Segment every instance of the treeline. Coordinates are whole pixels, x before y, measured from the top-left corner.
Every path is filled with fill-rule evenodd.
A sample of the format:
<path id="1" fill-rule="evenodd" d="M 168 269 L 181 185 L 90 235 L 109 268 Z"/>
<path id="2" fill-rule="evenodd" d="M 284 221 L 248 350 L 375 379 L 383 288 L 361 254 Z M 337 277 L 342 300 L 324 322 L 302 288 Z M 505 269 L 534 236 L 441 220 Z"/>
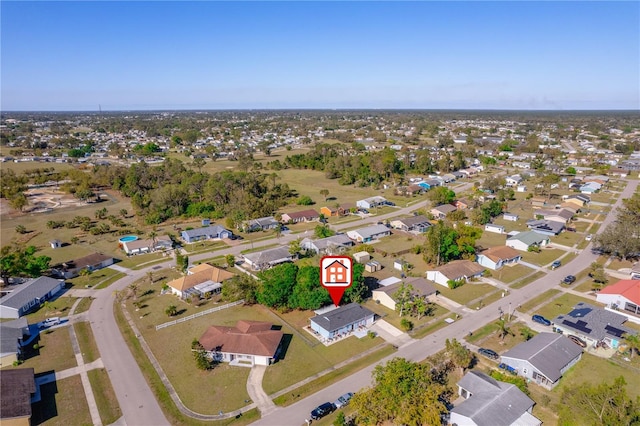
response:
<path id="1" fill-rule="evenodd" d="M 254 172 L 225 171 L 213 174 L 201 173 L 188 169 L 178 160 L 166 159 L 161 165 L 152 167 L 143 162 L 128 167 L 96 166 L 92 176 L 94 185 L 110 186 L 130 199 L 138 214 L 143 216 L 147 224 L 158 224 L 170 218 L 183 215 L 216 218 L 227 217 L 227 226 L 232 227 L 244 220 L 257 217 L 271 215 L 286 203 L 295 194 L 286 183 L 278 183 L 274 175 L 267 175 Z"/>

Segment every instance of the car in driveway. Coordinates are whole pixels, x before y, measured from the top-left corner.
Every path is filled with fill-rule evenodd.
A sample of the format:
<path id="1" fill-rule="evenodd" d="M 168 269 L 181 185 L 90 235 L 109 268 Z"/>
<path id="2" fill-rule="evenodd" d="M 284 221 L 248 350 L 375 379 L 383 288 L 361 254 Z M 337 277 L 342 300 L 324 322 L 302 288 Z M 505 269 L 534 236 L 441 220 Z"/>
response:
<path id="1" fill-rule="evenodd" d="M 336 409 L 340 409 L 349 404 L 350 399 L 353 397 L 354 393 L 352 392 L 348 392 L 339 397 L 334 403 Z"/>
<path id="2" fill-rule="evenodd" d="M 551 268 L 552 270 L 557 268 L 561 266 L 561 261 L 559 260 L 554 261 L 551 265 Z"/>
<path id="3" fill-rule="evenodd" d="M 39 328 L 41 329 L 51 327 L 60 324 L 60 318 L 58 317 L 53 317 L 47 319 L 39 324 Z"/>
<path id="4" fill-rule="evenodd" d="M 588 234 L 585 238 L 586 241 L 591 241 L 593 236 L 591 235 L 593 234 Z"/>
<path id="5" fill-rule="evenodd" d="M 572 275 L 569 275 L 565 277 L 562 282 L 565 284 L 571 284 L 576 281 L 576 277 Z"/>
<path id="6" fill-rule="evenodd" d="M 336 408 L 334 404 L 330 402 L 325 402 L 317 407 L 313 410 L 311 412 L 311 419 L 314 420 L 318 420 L 324 417 L 333 412 Z"/>
<path id="7" fill-rule="evenodd" d="M 568 335 L 567 337 L 572 341 L 578 345 L 584 348 L 588 347 L 587 346 L 587 343 L 583 340 L 574 335 Z"/>
<path id="8" fill-rule="evenodd" d="M 479 348 L 478 351 L 480 354 L 488 358 L 495 360 L 499 359 L 499 354 L 494 351 L 490 349 L 484 348 Z"/>
<path id="9" fill-rule="evenodd" d="M 546 326 L 550 326 L 551 325 L 551 321 L 540 315 L 533 315 L 532 317 L 532 321 L 533 321 Z"/>

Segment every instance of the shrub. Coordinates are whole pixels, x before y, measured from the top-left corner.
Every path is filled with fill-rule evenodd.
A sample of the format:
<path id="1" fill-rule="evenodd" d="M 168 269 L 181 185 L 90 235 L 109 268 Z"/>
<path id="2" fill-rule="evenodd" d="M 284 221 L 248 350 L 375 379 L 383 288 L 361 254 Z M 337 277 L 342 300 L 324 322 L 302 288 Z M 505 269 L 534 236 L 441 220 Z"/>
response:
<path id="1" fill-rule="evenodd" d="M 304 196 L 299 197 L 296 202 L 297 205 L 305 205 L 305 206 L 314 204 L 313 200 L 307 195 L 302 195 Z"/>
<path id="2" fill-rule="evenodd" d="M 408 331 L 412 330 L 414 325 L 411 321 L 405 318 L 403 318 L 400 324 L 403 330 Z"/>
<path id="3" fill-rule="evenodd" d="M 533 246 L 529 246 L 527 250 L 529 252 L 539 253 L 541 251 L 540 247 L 536 245 L 531 245 Z"/>
<path id="4" fill-rule="evenodd" d="M 461 280 L 449 280 L 448 279 L 447 284 L 450 289 L 454 289 L 462 286 L 463 284 L 464 286 L 465 280 L 463 279 L 459 279 Z"/>
<path id="5" fill-rule="evenodd" d="M 367 336 L 371 339 L 374 339 L 376 337 L 376 333 L 370 330 L 367 332 Z"/>

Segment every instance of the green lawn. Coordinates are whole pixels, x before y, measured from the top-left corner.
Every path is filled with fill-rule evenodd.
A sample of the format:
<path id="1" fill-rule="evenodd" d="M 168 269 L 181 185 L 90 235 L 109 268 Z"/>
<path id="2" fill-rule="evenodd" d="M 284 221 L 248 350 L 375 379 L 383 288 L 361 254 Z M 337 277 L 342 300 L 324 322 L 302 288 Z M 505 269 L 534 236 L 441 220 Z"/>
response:
<path id="1" fill-rule="evenodd" d="M 528 326 L 520 322 L 513 322 L 508 325 L 509 333 L 503 339 L 499 335 L 499 327 L 496 321 L 473 332 L 473 336 L 467 336 L 466 340 L 473 343 L 478 346 L 491 349 L 499 353 L 503 353 L 517 345 L 525 341 L 524 337 L 521 335 L 521 331 Z M 533 335 L 538 334 L 534 332 Z"/>
<path id="2" fill-rule="evenodd" d="M 382 305 L 377 303 L 371 299 L 364 302 L 364 306 L 381 317 L 395 327 L 401 330 L 401 319 L 398 313 Z M 422 317 L 418 320 L 416 316 L 411 317 L 407 315 L 403 317 L 413 322 L 414 328 L 418 328 L 432 321 L 436 318 L 449 312 L 446 309 L 436 304 L 432 304 L 433 310 L 431 315 Z"/>
<path id="3" fill-rule="evenodd" d="M 485 249 L 497 246 L 501 246 L 505 245 L 506 239 L 506 234 L 500 234 L 484 231 L 481 238 L 476 242 L 476 247 L 483 249 Z"/>
<path id="4" fill-rule="evenodd" d="M 134 270 L 143 268 L 153 264 L 171 260 L 172 256 L 168 256 L 164 253 L 150 253 L 148 254 L 135 255 L 124 259 L 122 262 L 118 263 L 118 265 L 125 268 L 134 269 Z"/>
<path id="5" fill-rule="evenodd" d="M 103 425 L 108 425 L 113 423 L 122 416 L 122 414 L 115 393 L 113 389 L 108 375 L 105 369 L 95 369 L 87 372 L 92 389 L 97 405 L 101 420 Z"/>
<path id="6" fill-rule="evenodd" d="M 81 352 L 85 363 L 89 363 L 94 361 L 100 357 L 99 351 L 93 336 L 90 323 L 85 321 L 73 324 Z"/>
<path id="7" fill-rule="evenodd" d="M 533 271 L 532 269 L 523 265 L 517 264 L 512 266 L 505 266 L 500 269 L 496 271 L 491 271 L 492 277 L 507 284 L 511 283 L 523 277 L 532 273 Z"/>
<path id="8" fill-rule="evenodd" d="M 476 299 L 487 296 L 492 292 L 496 290 L 496 288 L 490 284 L 469 282 L 460 287 L 452 290 L 447 287 L 441 286 L 437 287 L 438 292 L 444 296 L 456 302 L 464 305 Z"/>
<path id="9" fill-rule="evenodd" d="M 24 349 L 25 361 L 17 367 L 9 366 L 2 368 L 34 368 L 36 373 L 60 371 L 77 366 L 76 359 L 72 347 L 68 327 L 63 327 L 41 333 L 33 342 Z M 33 344 L 39 344 L 39 349 L 33 350 Z"/>
<path id="10" fill-rule="evenodd" d="M 425 240 L 423 236 L 417 236 L 400 233 L 395 233 L 390 236 L 384 238 L 373 246 L 376 250 L 380 250 L 392 255 L 400 251 L 408 250 L 417 245 L 423 245 Z"/>
<path id="11" fill-rule="evenodd" d="M 551 240 L 552 245 L 554 243 L 565 246 L 572 247 L 573 245 L 583 241 L 585 237 L 584 233 L 574 232 L 569 232 L 565 231 L 557 236 L 551 237 L 550 242 Z"/>
<path id="12" fill-rule="evenodd" d="M 38 309 L 30 313 L 26 316 L 29 323 L 40 322 L 50 317 L 61 316 L 67 316 L 71 308 L 77 299 L 78 298 L 65 296 L 64 294 L 56 299 L 48 302 L 48 305 L 43 305 Z"/>
<path id="13" fill-rule="evenodd" d="M 89 274 L 91 275 L 81 276 L 67 280 L 67 282 L 72 284 L 76 288 L 93 288 L 98 289 L 105 288 L 117 280 L 125 276 L 125 274 L 109 268 L 104 268 Z"/>
<path id="14" fill-rule="evenodd" d="M 597 306 L 604 306 L 601 304 L 597 303 L 593 300 L 580 297 L 569 293 L 566 293 L 539 309 L 537 313 L 545 317 L 550 320 L 553 320 L 556 316 L 569 313 L 577 303 L 582 302 Z"/>
<path id="15" fill-rule="evenodd" d="M 558 259 L 566 251 L 557 249 L 543 248 L 540 253 L 530 252 L 522 252 L 522 256 L 523 260 L 529 263 L 539 266 L 543 266 L 548 264 Z"/>
<path id="16" fill-rule="evenodd" d="M 545 273 L 541 271 L 538 271 L 533 274 L 526 277 L 510 285 L 511 288 L 515 289 L 519 289 L 531 283 L 544 276 L 545 276 Z"/>
<path id="17" fill-rule="evenodd" d="M 538 296 L 521 305 L 518 311 L 524 312 L 528 312 L 552 298 L 556 295 L 560 293 L 560 290 L 554 289 L 550 289 Z"/>
<path id="18" fill-rule="evenodd" d="M 497 289 L 492 292 L 487 294 L 483 297 L 474 301 L 467 303 L 467 306 L 472 309 L 481 309 L 500 299 L 503 293 L 503 290 Z"/>
<path id="19" fill-rule="evenodd" d="M 74 314 L 79 314 L 88 311 L 94 298 L 90 297 L 84 297 L 86 298 L 81 298 L 80 302 L 79 302 L 74 311 Z"/>
<path id="20" fill-rule="evenodd" d="M 40 386 L 42 400 L 32 405 L 32 415 L 31 424 L 37 425 L 58 426 L 78 425 L 79 426 L 92 425 L 91 417 L 81 380 L 79 374 L 71 377 Z"/>

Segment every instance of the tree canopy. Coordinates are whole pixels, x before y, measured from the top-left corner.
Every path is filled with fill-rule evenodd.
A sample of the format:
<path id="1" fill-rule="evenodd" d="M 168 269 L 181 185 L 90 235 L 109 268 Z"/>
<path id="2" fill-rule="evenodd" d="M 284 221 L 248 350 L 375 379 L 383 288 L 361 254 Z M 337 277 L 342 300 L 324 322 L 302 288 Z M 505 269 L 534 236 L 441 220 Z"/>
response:
<path id="1" fill-rule="evenodd" d="M 35 246 L 29 246 L 25 247 L 16 244 L 11 245 L 3 246 L 0 251 L 0 275 L 4 285 L 9 284 L 9 278 L 14 277 L 38 277 L 48 269 L 51 258 L 47 256 L 35 256 L 37 250 Z"/>

